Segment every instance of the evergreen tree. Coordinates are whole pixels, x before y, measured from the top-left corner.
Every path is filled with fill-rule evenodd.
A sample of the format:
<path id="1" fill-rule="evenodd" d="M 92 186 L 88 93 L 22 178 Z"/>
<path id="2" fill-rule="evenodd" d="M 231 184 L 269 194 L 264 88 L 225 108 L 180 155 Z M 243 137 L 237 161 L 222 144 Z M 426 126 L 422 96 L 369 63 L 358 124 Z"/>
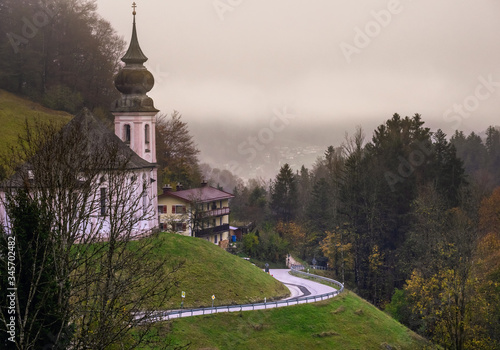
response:
<path id="1" fill-rule="evenodd" d="M 488 155 L 487 166 L 489 172 L 494 180 L 494 186 L 500 186 L 500 130 L 490 126 L 487 130 L 486 147 Z"/>
<path id="2" fill-rule="evenodd" d="M 316 245 L 325 237 L 326 231 L 331 230 L 332 223 L 331 187 L 325 178 L 322 178 L 314 184 L 310 201 L 307 210 L 307 216 L 309 229 L 313 232 L 312 237 L 310 237 L 310 244 Z"/>
<path id="3" fill-rule="evenodd" d="M 466 137 L 462 132 L 456 132 L 450 141 L 455 146 L 458 156 L 464 163 L 465 172 L 470 175 L 475 175 L 485 166 L 487 159 L 487 150 L 482 141 L 480 136 L 473 132 Z"/>
<path id="4" fill-rule="evenodd" d="M 69 293 L 69 280 L 62 280 L 58 273 L 54 255 L 55 237 L 52 231 L 52 218 L 47 209 L 44 205 L 36 202 L 29 196 L 26 190 L 20 190 L 12 197 L 8 199 L 8 212 L 10 219 L 10 230 L 11 234 L 7 236 L 3 228 L 1 240 L 2 260 L 0 266 L 0 288 L 5 296 L 8 293 L 15 293 L 15 299 L 16 309 L 9 309 L 10 299 L 4 298 L 0 300 L 2 319 L 6 324 L 11 320 L 11 316 L 15 316 L 15 343 L 8 341 L 5 345 L 5 349 L 42 349 L 48 346 L 52 349 L 62 349 L 66 348 L 71 338 L 71 325 L 64 323 L 65 315 L 68 311 Z M 15 265 L 15 275 L 9 268 Z M 7 258 L 12 256 L 15 252 L 15 259 Z M 3 339 L 11 337 L 4 334 Z M 15 286 L 16 290 L 11 292 Z"/>
<path id="5" fill-rule="evenodd" d="M 460 189 L 465 182 L 463 164 L 456 154 L 456 150 L 454 146 L 446 140 L 446 135 L 440 129 L 433 135 L 434 167 L 434 183 L 438 192 L 445 200 L 449 207 L 453 207 L 458 205 Z"/>
<path id="6" fill-rule="evenodd" d="M 271 199 L 270 206 L 276 220 L 287 222 L 291 221 L 295 218 L 297 203 L 297 188 L 295 176 L 287 163 L 281 167 L 280 171 L 271 187 Z"/>

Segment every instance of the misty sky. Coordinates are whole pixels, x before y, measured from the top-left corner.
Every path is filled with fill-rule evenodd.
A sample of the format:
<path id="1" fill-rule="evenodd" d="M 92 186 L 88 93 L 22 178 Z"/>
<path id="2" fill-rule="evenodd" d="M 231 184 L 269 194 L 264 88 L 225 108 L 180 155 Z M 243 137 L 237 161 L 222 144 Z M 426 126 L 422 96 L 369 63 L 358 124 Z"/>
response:
<path id="1" fill-rule="evenodd" d="M 277 108 L 295 114 L 294 125 L 336 125 L 340 135 L 362 123 L 370 137 L 373 129 L 397 112 L 403 116 L 421 112 L 426 125 L 434 129 L 441 128 L 450 136 L 456 128 L 466 131 L 483 131 L 489 124 L 500 125 L 500 1 L 496 0 L 413 0 L 368 1 L 335 0 L 137 0 L 137 26 L 140 44 L 149 59 L 146 65 L 156 78 L 156 84 L 149 95 L 154 98 L 156 106 L 164 112 L 180 111 L 188 121 L 223 120 L 267 126 Z M 131 2 L 120 0 L 98 0 L 99 11 L 129 43 L 131 33 Z"/>

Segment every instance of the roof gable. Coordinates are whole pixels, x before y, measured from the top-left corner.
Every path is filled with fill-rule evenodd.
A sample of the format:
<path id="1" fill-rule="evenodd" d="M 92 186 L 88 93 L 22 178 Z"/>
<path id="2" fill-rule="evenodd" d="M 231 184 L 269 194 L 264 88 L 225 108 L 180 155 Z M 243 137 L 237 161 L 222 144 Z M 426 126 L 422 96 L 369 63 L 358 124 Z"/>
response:
<path id="1" fill-rule="evenodd" d="M 172 197 L 180 199 L 187 202 L 191 202 L 193 201 L 201 203 L 202 202 L 209 202 L 230 199 L 235 197 L 232 194 L 215 188 L 210 186 L 201 187 L 185 190 L 167 192 L 159 196 L 160 198 L 165 197 Z"/>
<path id="2" fill-rule="evenodd" d="M 110 148 L 115 146 L 118 157 L 121 160 L 127 160 L 127 169 L 137 169 L 154 167 L 155 165 L 145 160 L 138 155 L 116 135 L 113 131 L 108 128 L 99 120 L 85 107 L 81 112 L 76 115 L 61 131 L 63 133 L 68 133 L 68 137 L 71 137 L 71 134 L 75 129 L 84 131 L 87 135 L 87 145 L 88 152 L 95 153 L 103 151 L 101 145 L 105 145 Z M 113 168 L 112 163 L 109 168 Z"/>
<path id="3" fill-rule="evenodd" d="M 32 158 L 20 166 L 12 177 L 2 183 L 2 187 L 22 187 L 27 177 L 35 183 L 38 176 L 30 175 L 31 169 L 41 171 L 43 167 L 50 166 L 52 170 L 59 168 L 63 173 L 84 171 L 89 165 L 93 167 L 99 164 L 99 169 L 106 170 L 131 170 L 152 168 L 156 166 L 140 157 L 117 136 L 92 114 L 88 109 L 84 108 L 43 146 Z M 68 148 L 61 148 L 61 144 L 68 145 Z M 93 163 L 92 159 L 100 159 Z"/>

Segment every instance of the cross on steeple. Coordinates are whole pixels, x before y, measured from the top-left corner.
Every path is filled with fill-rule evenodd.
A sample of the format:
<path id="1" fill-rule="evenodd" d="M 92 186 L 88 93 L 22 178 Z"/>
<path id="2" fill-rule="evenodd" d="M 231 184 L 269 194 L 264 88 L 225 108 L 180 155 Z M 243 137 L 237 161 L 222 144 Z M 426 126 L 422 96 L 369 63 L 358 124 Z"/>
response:
<path id="1" fill-rule="evenodd" d="M 136 8 L 137 6 L 135 2 L 133 2 L 132 6 L 133 10 L 133 14 L 135 17 L 136 13 Z"/>

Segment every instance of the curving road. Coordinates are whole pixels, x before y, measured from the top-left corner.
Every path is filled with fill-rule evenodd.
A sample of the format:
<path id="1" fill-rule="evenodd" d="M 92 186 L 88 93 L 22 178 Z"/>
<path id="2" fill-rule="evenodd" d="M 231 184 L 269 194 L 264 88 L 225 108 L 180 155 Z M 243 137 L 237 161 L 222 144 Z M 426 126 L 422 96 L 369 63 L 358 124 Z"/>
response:
<path id="1" fill-rule="evenodd" d="M 227 312 L 246 311 L 264 309 L 287 306 L 317 301 L 315 296 L 318 296 L 318 300 L 323 300 L 334 296 L 337 294 L 328 294 L 338 291 L 335 288 L 310 280 L 297 277 L 290 274 L 291 269 L 271 269 L 270 274 L 276 279 L 288 287 L 291 293 L 291 297 L 285 298 L 282 302 L 276 301 L 252 304 L 240 305 L 219 306 L 212 308 L 208 308 L 181 310 L 160 311 L 154 312 L 146 317 L 145 313 L 140 313 L 136 314 L 136 318 L 146 318 L 148 322 L 153 322 L 178 318 L 202 315 L 223 312 Z"/>
<path id="2" fill-rule="evenodd" d="M 294 276 L 289 273 L 292 270 L 288 269 L 270 269 L 270 274 L 276 279 L 284 284 L 291 292 L 291 297 L 287 298 L 288 300 L 307 296 L 315 296 L 333 292 L 337 289 L 311 280 L 310 280 Z"/>

